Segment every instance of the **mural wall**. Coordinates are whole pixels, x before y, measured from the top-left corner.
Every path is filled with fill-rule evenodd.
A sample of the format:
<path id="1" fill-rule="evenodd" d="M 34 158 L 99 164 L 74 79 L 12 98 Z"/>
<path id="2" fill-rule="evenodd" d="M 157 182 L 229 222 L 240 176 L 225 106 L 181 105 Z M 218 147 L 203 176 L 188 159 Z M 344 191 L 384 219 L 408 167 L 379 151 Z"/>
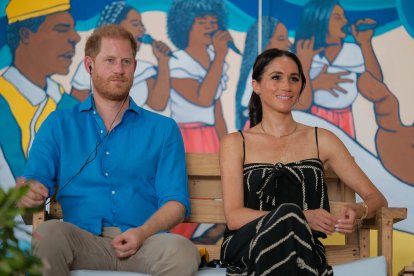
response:
<path id="1" fill-rule="evenodd" d="M 251 93 L 251 69 L 258 51 L 274 47 L 294 51 L 300 57 L 308 76 L 308 85 L 295 112 L 295 118 L 306 124 L 327 128 L 336 133 L 346 145 L 365 172 L 386 196 L 391 206 L 404 206 L 409 208 L 408 219 L 395 225 L 396 245 L 405 243 L 405 248 L 414 248 L 414 203 L 409 196 L 414 194 L 414 97 L 412 85 L 414 53 L 414 2 L 407 0 L 385 0 L 369 1 L 347 0 L 264 0 L 262 6 L 262 18 L 258 18 L 258 1 L 228 0 L 134 0 L 117 2 L 109 0 L 44 0 L 40 1 L 2 0 L 0 5 L 0 186 L 4 189 L 14 185 L 16 178 L 22 174 L 29 151 L 37 130 L 49 113 L 56 109 L 70 107 L 86 98 L 90 92 L 90 78 L 83 65 L 83 50 L 86 39 L 94 28 L 107 24 L 119 24 L 130 30 L 136 38 L 139 50 L 137 55 L 138 63 L 131 96 L 140 106 L 173 118 L 179 124 L 187 152 L 218 152 L 220 138 L 227 133 L 249 127 L 247 108 Z M 174 231 L 195 240 L 201 239 L 217 243 L 224 225 L 191 225 L 179 225 Z M 406 251 L 401 247 L 395 248 L 396 270 L 414 261 L 414 253 Z"/>

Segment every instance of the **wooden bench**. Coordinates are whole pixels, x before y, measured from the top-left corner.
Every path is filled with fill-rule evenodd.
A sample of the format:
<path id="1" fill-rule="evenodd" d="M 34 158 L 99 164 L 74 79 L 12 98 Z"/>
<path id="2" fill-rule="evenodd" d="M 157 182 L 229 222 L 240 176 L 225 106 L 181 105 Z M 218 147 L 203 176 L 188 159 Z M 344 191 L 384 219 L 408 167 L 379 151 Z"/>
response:
<path id="1" fill-rule="evenodd" d="M 220 176 L 219 159 L 217 154 L 186 154 L 190 196 L 192 208 L 191 216 L 187 220 L 188 222 L 220 224 L 225 222 L 223 210 L 222 193 L 221 189 Z M 406 218 L 407 214 L 406 208 L 382 208 L 376 212 L 375 218 L 365 220 L 362 226 L 353 233 L 345 236 L 345 243 L 338 245 L 326 245 L 328 261 L 331 265 L 342 264 L 363 258 L 370 257 L 370 230 L 374 229 L 378 231 L 378 246 L 377 251 L 379 256 L 385 256 L 387 267 L 388 275 L 392 275 L 392 260 L 393 224 Z M 351 190 L 331 171 L 326 171 L 326 178 L 331 210 L 334 214 L 338 214 L 340 207 L 348 202 L 355 202 L 355 193 Z M 43 212 L 36 213 L 33 218 L 33 230 L 46 219 L 59 219 L 62 217 L 60 207 L 56 200 L 52 200 L 49 213 Z M 210 259 L 219 259 L 220 255 L 220 245 L 196 244 L 197 248 L 206 248 L 210 256 Z"/>

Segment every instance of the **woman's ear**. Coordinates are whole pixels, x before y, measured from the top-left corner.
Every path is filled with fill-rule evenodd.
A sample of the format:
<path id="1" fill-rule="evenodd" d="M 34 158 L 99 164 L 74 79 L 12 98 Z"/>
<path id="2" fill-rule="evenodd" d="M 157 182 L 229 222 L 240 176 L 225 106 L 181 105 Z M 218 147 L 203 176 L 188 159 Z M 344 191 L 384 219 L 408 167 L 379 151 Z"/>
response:
<path id="1" fill-rule="evenodd" d="M 260 95 L 260 85 L 257 81 L 253 79 L 252 82 L 252 84 L 253 92 L 257 94 L 258 95 Z"/>

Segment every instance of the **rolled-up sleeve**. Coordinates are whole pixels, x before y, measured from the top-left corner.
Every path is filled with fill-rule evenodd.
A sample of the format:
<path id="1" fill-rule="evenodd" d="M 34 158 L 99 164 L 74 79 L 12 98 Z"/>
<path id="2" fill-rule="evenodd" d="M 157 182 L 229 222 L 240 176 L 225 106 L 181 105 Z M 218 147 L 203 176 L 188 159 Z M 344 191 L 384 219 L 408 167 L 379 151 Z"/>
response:
<path id="1" fill-rule="evenodd" d="M 42 124 L 37 133 L 29 153 L 29 157 L 25 168 L 24 175 L 25 179 L 33 179 L 38 181 L 44 185 L 49 189 L 49 195 L 53 194 L 59 168 L 59 150 L 56 141 L 58 135 L 54 126 L 56 124 L 57 118 L 56 113 L 52 112 Z"/>
<path id="2" fill-rule="evenodd" d="M 169 125 L 165 130 L 162 149 L 158 163 L 155 184 L 158 200 L 158 205 L 160 207 L 169 201 L 177 201 L 183 204 L 186 210 L 186 216 L 190 215 L 190 205 L 188 187 L 188 180 L 186 166 L 185 154 L 183 141 L 178 127 L 175 122 L 171 120 Z"/>

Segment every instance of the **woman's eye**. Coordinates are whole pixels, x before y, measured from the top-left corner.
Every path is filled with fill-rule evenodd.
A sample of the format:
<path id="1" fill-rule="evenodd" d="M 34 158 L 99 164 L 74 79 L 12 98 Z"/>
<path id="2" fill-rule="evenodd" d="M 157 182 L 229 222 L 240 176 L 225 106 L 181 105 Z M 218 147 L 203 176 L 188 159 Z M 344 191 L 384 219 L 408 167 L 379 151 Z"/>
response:
<path id="1" fill-rule="evenodd" d="M 290 79 L 294 82 L 298 82 L 301 80 L 297 77 L 293 77 Z"/>
<path id="2" fill-rule="evenodd" d="M 277 76 L 272 76 L 272 79 L 275 80 L 279 80 L 282 78 L 280 76 L 276 75 Z"/>

